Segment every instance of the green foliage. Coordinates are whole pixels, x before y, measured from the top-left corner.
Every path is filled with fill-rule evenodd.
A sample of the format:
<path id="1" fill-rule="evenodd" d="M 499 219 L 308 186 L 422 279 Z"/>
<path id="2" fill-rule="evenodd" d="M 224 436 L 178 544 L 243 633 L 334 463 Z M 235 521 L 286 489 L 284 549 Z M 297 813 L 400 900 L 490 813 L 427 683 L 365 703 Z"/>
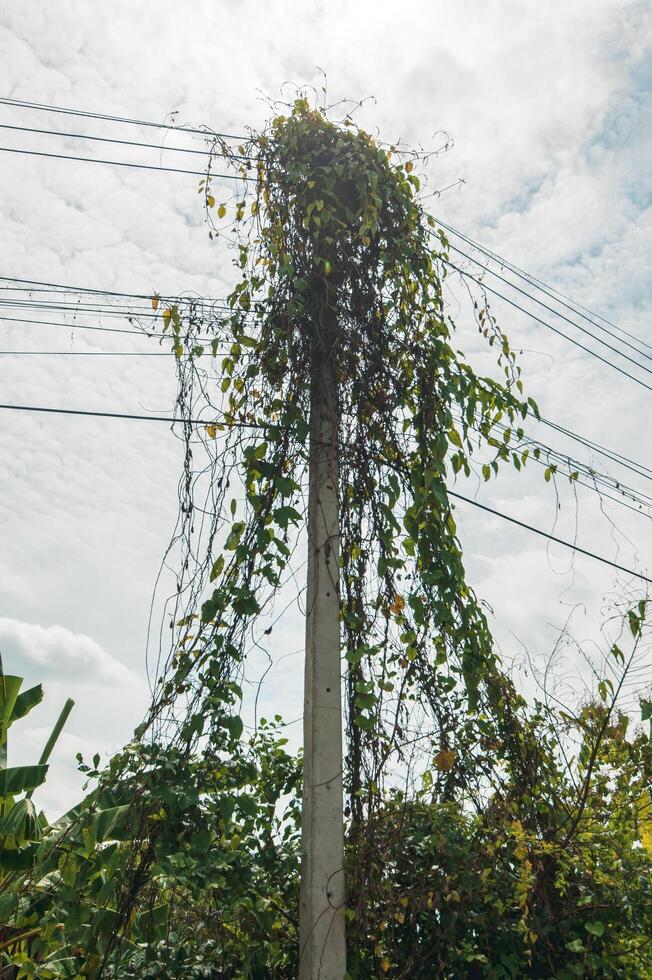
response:
<path id="1" fill-rule="evenodd" d="M 44 815 L 38 812 L 31 798 L 34 790 L 44 783 L 48 769 L 48 759 L 73 705 L 70 698 L 66 703 L 43 750 L 38 765 L 7 767 L 9 730 L 13 723 L 25 717 L 43 698 L 43 689 L 39 684 L 20 693 L 24 678 L 5 674 L 0 661 L 0 964 L 4 958 L 3 951 L 11 947 L 14 957 L 27 958 L 29 947 L 35 933 L 29 918 L 24 916 L 24 904 L 25 876 L 29 877 L 38 865 L 39 844 L 47 830 L 47 822 Z"/>
<path id="2" fill-rule="evenodd" d="M 578 976 L 646 980 L 652 975 L 652 744 L 642 728 L 633 732 L 612 698 L 587 701 L 575 709 L 551 710 L 543 703 L 529 708 L 507 680 L 496 678 L 491 693 L 497 710 L 480 718 L 469 715 L 462 691 L 440 691 L 450 748 L 441 749 L 440 733 L 425 740 L 432 762 L 422 773 L 419 789 L 381 792 L 365 819 L 348 827 L 346 868 L 353 884 L 348 902 L 349 973 L 356 980 L 375 980 L 379 977 L 507 980 L 524 976 L 568 980 Z M 78 807 L 44 831 L 29 870 L 15 878 L 21 906 L 7 906 L 3 914 L 30 941 L 2 951 L 21 977 L 102 977 L 290 978 L 296 976 L 300 835 L 300 761 L 287 754 L 280 718 L 243 743 L 223 724 L 210 752 L 189 756 L 173 747 L 138 742 L 128 746 L 102 775 L 85 767 L 99 785 Z M 637 609 L 632 631 L 634 650 L 640 639 L 642 615 Z M 359 867 L 365 869 L 366 889 L 355 888 Z"/>
<path id="3" fill-rule="evenodd" d="M 397 791 L 378 806 L 372 827 L 363 826 L 351 845 L 351 866 L 362 859 L 370 876 L 364 903 L 351 911 L 352 976 L 360 977 L 516 978 L 524 976 L 568 980 L 577 977 L 649 978 L 652 974 L 652 853 L 650 787 L 652 748 L 649 737 L 640 730 L 628 735 L 628 718 L 614 710 L 614 702 L 590 701 L 576 711 L 553 711 L 539 702 L 529 709 L 507 681 L 502 681 L 504 710 L 479 733 L 477 726 L 460 728 L 455 763 L 450 772 L 426 771 L 422 788 L 413 798 Z"/>
<path id="4" fill-rule="evenodd" d="M 101 775 L 97 788 L 77 807 L 44 834 L 31 875 L 21 883 L 20 923 L 32 934 L 28 950 L 13 951 L 9 961 L 19 968 L 18 977 L 202 977 L 227 976 L 292 975 L 296 961 L 296 922 L 291 910 L 298 902 L 298 797 L 300 766 L 285 751 L 278 721 L 263 724 L 244 752 L 226 730 L 220 748 L 209 755 L 189 759 L 176 749 L 134 743 L 113 759 L 109 771 Z M 143 845 L 134 864 L 132 843 L 137 839 Z M 137 901 L 125 903 L 125 887 Z M 133 809 L 134 795 L 139 797 L 139 809 Z M 132 823 L 136 811 L 141 823 Z"/>

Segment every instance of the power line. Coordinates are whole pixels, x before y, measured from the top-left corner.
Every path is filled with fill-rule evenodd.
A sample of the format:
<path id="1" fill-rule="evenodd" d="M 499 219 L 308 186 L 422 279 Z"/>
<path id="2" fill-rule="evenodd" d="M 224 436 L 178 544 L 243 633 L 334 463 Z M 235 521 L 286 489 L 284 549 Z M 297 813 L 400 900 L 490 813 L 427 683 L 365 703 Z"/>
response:
<path id="1" fill-rule="evenodd" d="M 560 465 L 567 466 L 570 472 L 575 471 L 574 482 L 596 493 L 603 499 L 607 499 L 640 515 L 652 518 L 652 514 L 632 506 L 624 498 L 638 504 L 640 508 L 652 508 L 652 497 L 624 484 L 613 477 L 598 470 L 523 433 L 519 445 L 511 448 L 512 452 L 520 453 L 523 446 L 534 447 L 535 451 L 529 458 L 539 465 L 546 467 L 552 464 L 556 467 Z M 508 426 L 494 422 L 495 427 L 502 432 L 508 431 Z M 617 492 L 619 496 L 613 496 L 606 492 L 605 488 Z M 464 420 L 454 415 L 456 422 L 463 424 Z M 472 426 L 477 432 L 482 433 L 481 427 Z"/>
<path id="2" fill-rule="evenodd" d="M 110 160 L 46 152 L 5 147 L 0 147 L 0 152 L 7 152 L 56 159 L 92 163 L 144 170 L 185 174 L 206 177 L 208 171 L 197 171 L 179 168 L 174 168 L 157 165 L 148 165 L 122 161 Z M 219 173 L 213 173 L 209 175 L 214 178 L 229 180 L 240 180 L 248 182 L 255 182 L 255 178 L 244 176 L 230 175 Z"/>
<path id="3" fill-rule="evenodd" d="M 143 293 L 134 293 L 57 283 L 14 277 L 0 276 L 0 282 L 22 284 L 15 287 L 10 286 L 0 287 L 5 290 L 21 292 L 45 292 L 85 294 L 92 296 L 104 296 L 125 299 L 137 299 L 150 301 L 157 297 L 161 305 L 171 305 L 175 303 L 196 304 L 209 304 L 231 310 L 224 297 L 207 297 L 196 294 L 184 295 L 153 292 Z M 0 300 L 0 304 L 13 301 L 8 298 Z M 151 314 L 151 309 L 147 308 L 147 312 Z M 261 300 L 256 304 L 261 306 Z M 29 300 L 21 301 L 17 302 L 29 302 Z"/>
<path id="4" fill-rule="evenodd" d="M 438 218 L 436 218 L 437 223 L 447 231 L 466 242 L 470 246 L 476 249 L 496 263 L 506 268 L 518 277 L 532 285 L 564 307 L 595 326 L 599 327 L 594 318 L 601 320 L 609 326 L 635 341 L 652 350 L 652 344 L 633 334 L 599 314 L 582 305 L 554 287 L 542 281 L 532 274 L 521 269 L 513 263 L 467 236 Z"/>
<path id="5" fill-rule="evenodd" d="M 58 409 L 49 407 L 8 404 L 0 404 L 0 409 L 7 410 L 76 416 L 119 419 L 133 421 L 159 421 L 171 423 L 182 423 L 205 426 L 215 424 L 210 420 L 193 419 L 187 420 L 166 416 L 127 414 L 84 410 Z M 449 495 L 463 501 L 577 552 L 646 582 L 652 583 L 652 579 L 560 538 L 449 489 Z M 273 424 L 233 422 L 224 424 L 229 428 L 264 429 L 278 429 L 279 425 Z"/>
<path id="6" fill-rule="evenodd" d="M 564 427 L 543 417 L 538 420 L 543 424 L 571 439 L 578 442 L 585 447 L 603 456 L 613 462 L 635 473 L 645 479 L 652 479 L 652 469 L 627 457 L 599 444 Z"/>
<path id="7" fill-rule="evenodd" d="M 10 283 L 19 283 L 26 287 L 24 291 L 47 291 L 53 290 L 74 293 L 86 293 L 94 295 L 111 296 L 123 298 L 150 299 L 154 298 L 152 293 L 131 293 L 95 288 L 52 283 L 38 280 L 14 277 L 0 276 L 0 281 Z M 175 296 L 163 296 L 161 293 L 160 298 L 163 302 L 181 297 Z M 15 287 L 19 291 L 21 287 Z M 34 290 L 29 287 L 34 286 Z M 14 287 L 6 287 L 10 289 Z"/>
<path id="8" fill-rule="evenodd" d="M 0 297 L 0 309 L 12 311 L 20 311 L 25 310 L 35 312 L 39 311 L 69 313 L 76 315 L 83 314 L 101 317 L 106 316 L 131 317 L 140 319 L 161 319 L 161 312 L 155 312 L 151 306 L 144 306 L 137 304 L 97 304 L 81 301 L 61 302 L 54 299 L 50 300 L 27 300 Z M 221 301 L 197 300 L 190 300 L 180 299 L 177 305 L 203 315 L 217 310 L 232 311 L 231 307 Z"/>
<path id="9" fill-rule="evenodd" d="M 145 328 L 141 331 L 135 329 L 108 327 L 98 325 L 82 324 L 74 322 L 65 322 L 33 319 L 0 315 L 0 321 L 18 323 L 65 328 L 71 331 L 78 330 L 84 330 L 118 334 L 127 335 L 134 337 L 165 339 L 170 340 L 173 336 L 171 332 L 166 333 L 150 331 Z M 206 336 L 192 337 L 192 344 L 197 345 L 201 344 L 208 348 L 217 339 Z"/>
<path id="10" fill-rule="evenodd" d="M 172 356 L 170 352 L 150 352 L 128 351 L 66 351 L 4 350 L 0 350 L 0 356 L 124 356 L 147 357 L 165 357 L 169 358 Z"/>
<path id="11" fill-rule="evenodd" d="M 248 137 L 235 135 L 182 125 L 177 125 L 161 123 L 88 111 L 8 98 L 9 97 L 0 97 L 0 104 L 32 110 L 44 111 L 79 117 L 89 118 L 119 123 L 188 133 L 205 136 L 214 135 L 229 140 L 246 141 Z"/>
<path id="12" fill-rule="evenodd" d="M 626 359 L 648 373 L 652 373 L 651 369 L 646 367 L 600 338 L 565 315 L 537 298 L 514 283 L 497 273 L 479 260 L 469 255 L 462 250 L 451 244 L 451 248 L 459 254 L 478 265 L 485 271 L 535 303 L 571 325 L 620 356 Z M 608 336 L 648 359 L 652 360 L 651 356 L 627 341 L 620 338 L 612 331 L 598 324 L 593 324 L 596 328 L 605 332 Z"/>
<path id="13" fill-rule="evenodd" d="M 0 298 L 0 309 L 15 311 L 26 310 L 36 312 L 42 311 L 92 315 L 97 316 L 117 316 L 124 317 L 128 315 L 136 316 L 140 319 L 157 319 L 157 313 L 150 308 L 138 305 L 120 304 L 111 305 L 105 304 L 96 304 L 74 301 L 67 303 L 54 300 L 25 300 Z"/>
<path id="14" fill-rule="evenodd" d="M 575 345 L 626 377 L 648 390 L 652 391 L 652 387 L 643 381 L 584 345 L 577 340 L 571 337 L 510 299 L 502 293 L 478 279 L 449 261 L 444 260 L 449 267 L 456 271 L 461 275 L 479 285 L 482 289 L 490 292 L 527 316 Z M 620 356 L 627 357 L 627 355 L 621 354 Z"/>
<path id="15" fill-rule="evenodd" d="M 167 334 L 146 331 L 140 332 L 133 329 L 108 327 L 84 324 L 38 320 L 0 315 L 0 321 L 48 326 L 63 327 L 73 330 L 86 330 L 120 334 L 124 334 L 137 337 L 162 339 L 171 336 Z"/>
<path id="16" fill-rule="evenodd" d="M 578 484 L 618 504 L 644 516 L 651 516 L 625 502 L 625 497 L 643 507 L 652 506 L 652 498 L 621 483 L 614 478 L 601 473 L 537 440 L 528 439 L 527 444 L 539 447 L 546 455 L 546 460 L 534 458 L 536 462 L 543 466 L 547 466 L 552 458 L 561 461 L 569 467 L 580 470 L 582 475 L 597 482 L 609 489 L 617 491 L 621 496 L 617 497 L 611 496 L 594 483 L 589 483 L 577 478 Z M 117 357 L 171 357 L 171 353 L 163 351 L 153 352 L 129 351 L 82 351 L 0 350 L 0 356 L 21 356 L 90 357 L 100 356 Z"/>
<path id="17" fill-rule="evenodd" d="M 81 294 L 151 301 L 154 294 L 150 292 L 146 293 L 123 292 L 84 286 L 56 283 L 40 280 L 15 277 L 0 276 L 0 282 L 21 284 L 28 293 L 39 289 Z M 548 419 L 542 417 L 538 421 L 552 429 L 577 442 L 586 448 L 646 479 L 652 479 L 652 469 Z M 188 296 L 158 294 L 161 304 L 170 304 L 174 302 L 223 303 L 225 311 L 230 308 L 222 300 L 197 296 Z M 106 327 L 91 327 L 86 325 L 74 324 L 77 329 L 105 330 L 109 332 L 125 333 L 140 336 L 137 331 Z M 19 318 L 3 318 L 15 322 L 42 323 L 46 325 L 73 327 L 67 323 L 49 324 L 45 321 L 24 320 Z M 517 308 L 528 315 L 532 314 L 517 305 Z"/>
<path id="18" fill-rule="evenodd" d="M 573 543 L 557 537 L 526 523 L 454 491 L 448 490 L 449 495 L 470 504 L 491 514 L 564 546 L 574 551 L 594 559 L 615 569 L 652 584 L 652 579 L 601 556 L 580 547 Z"/>
<path id="19" fill-rule="evenodd" d="M 191 419 L 175 418 L 171 416 L 145 415 L 83 410 L 64 409 L 38 406 L 7 404 L 0 404 L 0 409 L 6 410 L 63 415 L 118 419 L 133 421 L 152 421 L 203 426 L 214 425 L 223 425 L 227 428 L 260 429 L 268 430 L 282 428 L 276 424 L 272 423 L 220 422 L 216 423 L 214 419 Z M 224 413 L 219 413 L 224 420 Z"/>
<path id="20" fill-rule="evenodd" d="M 169 146 L 164 144 L 156 144 L 105 137 L 83 133 L 76 133 L 5 124 L 0 124 L 0 129 L 46 135 L 60 136 L 65 138 L 82 139 L 97 142 L 174 152 L 205 156 L 226 155 L 210 150 L 204 150 Z M 229 159 L 235 159 L 245 161 L 251 160 L 252 157 L 235 154 L 228 154 Z M 204 133 L 205 138 L 210 138 L 210 133 Z"/>

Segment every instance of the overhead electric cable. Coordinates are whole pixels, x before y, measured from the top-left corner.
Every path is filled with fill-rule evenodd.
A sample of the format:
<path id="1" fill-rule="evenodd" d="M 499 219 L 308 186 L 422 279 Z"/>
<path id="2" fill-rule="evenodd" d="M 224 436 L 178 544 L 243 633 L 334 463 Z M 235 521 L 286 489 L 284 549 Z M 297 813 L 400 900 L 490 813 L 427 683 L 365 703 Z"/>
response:
<path id="1" fill-rule="evenodd" d="M 275 423 L 257 423 L 235 422 L 230 423 L 224 420 L 224 413 L 219 413 L 223 420 L 216 422 L 214 417 L 205 419 L 191 419 L 175 418 L 171 416 L 147 415 L 81 410 L 65 409 L 37 406 L 10 404 L 0 404 L 0 409 L 5 410 L 64 415 L 118 419 L 133 421 L 154 421 L 203 426 L 220 425 L 226 429 L 235 428 L 258 429 L 278 429 L 282 427 Z"/>
<path id="2" fill-rule="evenodd" d="M 652 350 L 652 344 L 626 330 L 603 316 L 574 300 L 566 294 L 539 279 L 531 273 L 523 270 L 508 260 L 467 236 L 438 218 L 436 223 L 485 255 L 497 264 L 508 269 L 515 275 L 534 286 L 554 300 L 577 315 L 596 326 L 595 318 L 601 320 L 609 326 L 635 341 Z"/>
<path id="3" fill-rule="evenodd" d="M 128 351 L 55 351 L 13 350 L 0 350 L 0 356 L 124 356 L 147 357 L 165 357 L 169 358 L 172 356 L 170 352 L 150 352 Z"/>
<path id="4" fill-rule="evenodd" d="M 652 578 L 647 577 L 635 571 L 585 549 L 573 543 L 560 538 L 488 506 L 449 489 L 448 494 L 491 514 L 564 546 L 570 549 L 632 576 L 652 584 Z"/>
<path id="5" fill-rule="evenodd" d="M 449 261 L 445 260 L 450 267 L 466 278 L 474 282 L 483 289 L 490 292 L 524 314 L 540 324 L 596 358 L 606 365 L 648 390 L 652 391 L 652 387 L 643 381 L 584 345 L 577 340 L 571 337 L 518 304 L 506 296 Z M 621 354 L 624 358 L 628 355 Z M 649 370 L 639 365 L 644 370 Z"/>
<path id="6" fill-rule="evenodd" d="M 16 277 L 0 276 L 0 282 L 11 283 L 20 283 L 27 293 L 41 288 L 60 292 L 152 301 L 153 295 L 158 295 L 161 304 L 170 304 L 174 302 L 207 302 L 211 304 L 222 303 L 225 310 L 231 309 L 221 299 L 201 297 L 196 294 L 188 296 L 182 296 L 178 294 L 132 293 L 91 287 L 57 283 L 35 279 L 27 279 Z M 550 420 L 545 418 L 539 418 L 540 422 L 592 451 L 646 479 L 652 478 L 652 469 Z M 109 332 L 127 333 L 138 336 L 150 336 L 133 330 L 122 330 L 106 327 L 92 327 L 91 329 L 103 329 Z M 16 318 L 5 318 L 17 322 L 40 323 L 45 321 L 35 321 Z M 51 325 L 73 327 L 71 323 Z M 77 328 L 85 329 L 83 325 L 76 324 Z"/>
<path id="7" fill-rule="evenodd" d="M 174 152 L 205 156 L 215 156 L 224 155 L 211 150 L 170 146 L 163 144 L 155 144 L 100 136 L 83 133 L 76 133 L 5 124 L 0 123 L 0 129 L 46 135 L 58 136 L 66 138 L 81 139 L 112 144 Z M 253 158 L 239 154 L 229 154 L 227 158 L 245 161 Z M 204 137 L 209 138 L 211 134 L 205 132 Z"/>
<path id="8" fill-rule="evenodd" d="M 151 300 L 155 293 L 132 293 L 88 287 L 84 287 L 65 284 L 60 284 L 37 280 L 13 277 L 0 276 L 0 281 L 20 283 L 27 287 L 31 284 L 37 287 L 46 287 L 53 290 L 75 293 L 86 293 L 96 295 L 114 296 L 124 298 L 146 299 Z M 168 302 L 185 298 L 178 295 L 157 294 L 161 302 Z"/>
<path id="9" fill-rule="evenodd" d="M 100 317 L 105 316 L 131 317 L 135 319 L 156 319 L 160 320 L 162 311 L 156 312 L 150 307 L 127 304 L 94 304 L 80 301 L 64 302 L 36 300 L 38 301 L 7 299 L 0 297 L 0 310 L 17 311 L 25 310 L 36 313 L 42 311 L 50 313 L 69 313 L 75 315 L 83 314 Z M 231 312 L 231 307 L 222 303 L 205 301 L 204 305 L 200 302 L 192 300 L 178 300 L 177 305 L 182 306 L 185 312 L 191 306 L 196 315 L 205 315 L 217 311 L 226 311 Z"/>
<path id="10" fill-rule="evenodd" d="M 624 467 L 646 479 L 652 479 L 652 469 L 625 456 L 615 451 L 603 446 L 560 425 L 542 417 L 538 420 L 543 424 L 583 445 L 585 447 Z"/>
<path id="11" fill-rule="evenodd" d="M 92 163 L 136 169 L 184 174 L 204 177 L 208 176 L 207 171 L 197 171 L 179 168 L 173 168 L 160 165 L 146 164 L 140 164 L 131 162 L 111 160 L 53 153 L 0 146 L 0 152 L 5 152 L 56 159 Z M 250 177 L 217 173 L 210 173 L 211 178 L 230 180 L 241 180 L 247 182 L 255 182 L 255 178 Z"/>
<path id="12" fill-rule="evenodd" d="M 86 330 L 129 335 L 133 337 L 154 338 L 162 339 L 171 336 L 168 334 L 145 331 L 141 332 L 134 329 L 108 327 L 70 322 L 59 322 L 15 317 L 11 317 L 0 315 L 0 321 L 47 326 L 63 327 L 72 330 Z"/>
<path id="13" fill-rule="evenodd" d="M 200 128 L 183 125 L 161 123 L 119 116 L 32 102 L 4 97 L 0 97 L 0 104 L 32 110 L 44 111 L 125 124 L 190 133 L 200 135 L 215 135 L 225 139 L 230 139 L 242 142 L 246 141 L 248 137 L 212 131 L 206 128 Z"/>
<path id="14" fill-rule="evenodd" d="M 611 501 L 646 517 L 652 517 L 652 515 L 628 504 L 625 498 L 646 508 L 652 507 L 652 497 L 625 484 L 613 477 L 597 470 L 593 467 L 557 450 L 542 442 L 524 434 L 518 445 L 510 448 L 512 452 L 520 453 L 524 447 L 534 447 L 535 451 L 529 458 L 539 465 L 546 467 L 552 464 L 556 466 L 561 465 L 568 467 L 569 473 L 574 472 L 573 482 Z M 508 426 L 494 422 L 495 427 L 502 432 L 508 431 Z M 620 496 L 614 497 L 605 490 L 615 491 Z M 455 422 L 464 423 L 461 418 L 454 415 Z M 481 432 L 480 428 L 472 426 L 476 432 Z M 538 448 L 540 455 L 535 454 Z"/>
<path id="15" fill-rule="evenodd" d="M 171 416 L 143 415 L 95 411 L 51 408 L 47 407 L 10 404 L 0 404 L 0 409 L 18 411 L 76 416 L 145 421 L 161 421 L 171 423 L 188 423 L 205 427 L 216 423 L 210 419 L 176 419 Z M 544 531 L 454 491 L 448 490 L 450 496 L 463 501 L 577 552 L 646 582 L 652 583 L 652 579 L 637 572 Z M 231 424 L 224 422 L 225 428 L 270 429 L 279 429 L 277 424 L 233 422 Z"/>
<path id="16" fill-rule="evenodd" d="M 108 327 L 70 322 L 61 322 L 12 317 L 0 315 L 0 321 L 65 328 L 71 331 L 76 330 L 86 330 L 127 335 L 137 338 L 149 339 L 151 338 L 172 340 L 172 334 L 149 331 L 145 329 L 141 331 L 134 329 Z M 217 338 L 202 336 L 192 338 L 193 345 L 202 344 L 208 349 Z"/>
<path id="17" fill-rule="evenodd" d="M 485 271 L 522 295 L 592 338 L 629 361 L 647 372 L 652 373 L 652 369 L 646 367 L 622 352 L 608 344 L 603 340 L 562 313 L 532 295 L 514 283 L 505 278 L 477 259 L 451 244 L 451 248 L 459 254 L 478 265 Z M 646 353 L 627 341 L 620 338 L 612 331 L 598 324 L 593 324 L 597 329 L 601 330 L 613 339 L 629 348 L 647 359 L 652 360 L 652 356 Z"/>
<path id="18" fill-rule="evenodd" d="M 11 283 L 20 283 L 25 292 L 40 291 L 35 287 L 44 287 L 46 292 L 50 290 L 67 293 L 74 293 L 130 299 L 153 300 L 156 296 L 160 303 L 169 305 L 175 302 L 189 302 L 206 303 L 214 305 L 221 304 L 227 309 L 226 297 L 207 297 L 192 293 L 188 295 L 159 293 L 155 291 L 146 293 L 132 293 L 66 284 L 54 283 L 39 280 L 14 277 L 0 276 L 0 282 Z M 260 300 L 255 302 L 257 306 L 263 305 Z"/>
<path id="19" fill-rule="evenodd" d="M 85 314 L 96 316 L 117 316 L 124 317 L 129 315 L 143 319 L 160 319 L 160 314 L 153 312 L 151 307 L 132 306 L 128 304 L 92 304 L 84 302 L 74 302 L 67 303 L 51 301 L 8 300 L 0 297 L 0 309 L 15 311 L 27 310 L 33 312 L 41 311 L 62 313 Z"/>

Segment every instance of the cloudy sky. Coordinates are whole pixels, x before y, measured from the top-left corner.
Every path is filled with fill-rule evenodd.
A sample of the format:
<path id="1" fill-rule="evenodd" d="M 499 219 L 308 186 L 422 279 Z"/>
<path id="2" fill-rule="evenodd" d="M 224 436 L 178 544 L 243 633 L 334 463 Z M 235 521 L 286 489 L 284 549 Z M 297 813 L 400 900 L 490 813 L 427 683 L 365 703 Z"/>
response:
<path id="1" fill-rule="evenodd" d="M 176 120 L 233 134 L 261 124 L 269 114 L 266 98 L 292 93 L 286 83 L 322 85 L 321 67 L 327 74 L 329 100 L 369 98 L 356 118 L 383 139 L 431 149 L 445 129 L 454 145 L 427 166 L 429 205 L 435 215 L 647 343 L 652 343 L 650 269 L 652 254 L 652 61 L 652 17 L 649 3 L 621 0 L 470 3 L 361 1 L 237 3 L 106 0 L 102 5 L 26 0 L 0 8 L 0 96 L 154 121 Z M 176 515 L 176 488 L 181 460 L 179 445 L 165 424 L 29 414 L 0 409 L 0 646 L 6 671 L 44 682 L 47 701 L 28 718 L 13 746 L 15 761 L 35 758 L 65 697 L 77 700 L 40 802 L 54 815 L 80 792 L 74 753 L 108 752 L 122 743 L 146 706 L 145 651 L 147 619 L 156 573 Z M 119 168 L 0 152 L 0 276 L 123 291 L 225 295 L 232 275 L 226 252 L 208 241 L 195 176 Z M 460 503 L 458 517 L 471 581 L 493 609 L 496 637 L 506 658 L 549 654 L 569 614 L 575 637 L 593 654 L 612 601 L 632 586 L 628 577 Z M 497 299 L 494 309 L 522 356 L 525 382 L 546 417 L 650 467 L 649 391 Z M 1 355 L 2 403 L 138 413 L 169 413 L 174 401 L 174 372 L 166 357 Z M 650 519 L 579 489 L 576 499 L 565 484 L 556 492 L 534 465 L 527 474 L 458 488 L 492 506 L 650 576 Z M 138 337 L 75 329 L 80 322 L 117 326 L 116 319 L 57 315 L 38 325 L 0 319 L 0 351 L 156 351 Z M 4 129 L 0 146 L 198 169 L 198 156 L 107 145 Z M 199 148 L 188 136 L 0 106 L 0 123 Z M 277 642 L 278 663 L 265 685 L 264 707 L 293 718 L 300 713 L 301 625 L 295 612 Z M 646 482 L 550 431 L 534 434 L 646 492 Z M 451 312 L 459 311 L 461 342 L 472 354 L 479 351 L 463 286 L 450 281 Z M 649 384 L 644 346 L 638 345 L 635 366 L 602 347 L 602 355 Z M 580 680 L 582 655 L 570 644 L 560 651 L 559 673 Z M 598 344 L 540 309 L 540 316 L 598 351 Z"/>

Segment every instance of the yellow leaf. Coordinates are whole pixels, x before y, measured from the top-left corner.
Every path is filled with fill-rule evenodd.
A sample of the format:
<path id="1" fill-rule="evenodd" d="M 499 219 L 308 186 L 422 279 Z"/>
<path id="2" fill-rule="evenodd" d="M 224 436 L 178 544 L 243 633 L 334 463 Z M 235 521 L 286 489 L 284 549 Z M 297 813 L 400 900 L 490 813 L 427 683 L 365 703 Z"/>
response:
<path id="1" fill-rule="evenodd" d="M 151 304 L 152 308 L 156 311 L 159 305 L 159 302 L 160 298 L 158 294 L 155 294 L 151 299 Z"/>
<path id="2" fill-rule="evenodd" d="M 207 434 L 210 439 L 215 439 L 218 430 L 216 424 L 209 424 L 204 426 L 205 430 Z"/>
<path id="3" fill-rule="evenodd" d="M 652 854 L 652 796 L 649 792 L 645 792 L 639 797 L 637 805 L 640 841 L 647 852 Z"/>
<path id="4" fill-rule="evenodd" d="M 409 899 L 404 896 L 399 899 L 401 905 L 405 908 L 407 908 L 409 904 Z"/>
<path id="5" fill-rule="evenodd" d="M 441 749 L 434 758 L 435 767 L 441 771 L 445 772 L 450 770 L 455 763 L 456 753 L 452 750 Z"/>
<path id="6" fill-rule="evenodd" d="M 399 912 L 395 914 L 395 919 L 400 923 L 398 924 L 403 924 L 405 921 L 405 915 L 401 912 Z"/>
<path id="7" fill-rule="evenodd" d="M 407 173 L 408 173 L 412 172 L 414 165 L 412 161 L 408 161 L 405 166 L 405 169 Z"/>
<path id="8" fill-rule="evenodd" d="M 214 196 L 209 194 L 206 199 L 207 206 L 211 208 L 215 207 L 215 200 Z"/>
<path id="9" fill-rule="evenodd" d="M 164 330 L 168 328 L 172 316 L 172 312 L 169 308 L 164 310 L 162 315 L 163 323 L 163 328 Z"/>
<path id="10" fill-rule="evenodd" d="M 391 963 L 385 956 L 381 961 L 380 965 L 382 972 L 387 973 L 391 968 Z"/>
<path id="11" fill-rule="evenodd" d="M 405 600 L 402 595 L 397 594 L 394 599 L 390 607 L 390 612 L 395 615 L 398 615 L 404 609 L 405 605 Z"/>
<path id="12" fill-rule="evenodd" d="M 217 213 L 219 218 L 223 218 L 226 214 L 227 209 L 225 205 L 221 204 L 218 209 Z"/>

